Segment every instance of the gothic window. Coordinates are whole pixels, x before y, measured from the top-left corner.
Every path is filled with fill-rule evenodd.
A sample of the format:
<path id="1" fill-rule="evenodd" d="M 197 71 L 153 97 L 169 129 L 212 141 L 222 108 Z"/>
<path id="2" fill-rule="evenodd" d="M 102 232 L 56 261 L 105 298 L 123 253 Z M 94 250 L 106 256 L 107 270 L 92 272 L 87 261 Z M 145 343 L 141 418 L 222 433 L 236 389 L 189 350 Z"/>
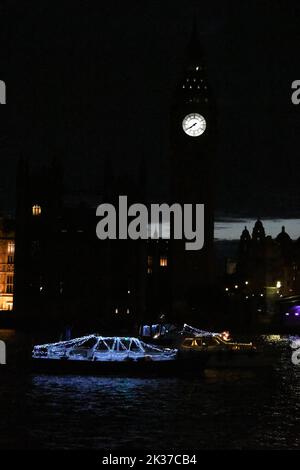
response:
<path id="1" fill-rule="evenodd" d="M 42 209 L 41 211 L 41 206 L 39 205 L 34 205 L 32 208 L 32 214 L 33 216 L 37 216 L 41 215 Z"/>
<path id="2" fill-rule="evenodd" d="M 9 255 L 13 255 L 15 250 L 15 243 L 13 241 L 9 241 L 8 244 L 8 253 Z"/>
<path id="3" fill-rule="evenodd" d="M 13 292 L 13 275 L 7 275 L 6 282 L 6 293 L 8 294 L 12 294 Z"/>
<path id="4" fill-rule="evenodd" d="M 167 267 L 168 265 L 168 258 L 166 256 L 162 256 L 161 258 L 160 256 L 160 267 Z"/>
<path id="5" fill-rule="evenodd" d="M 152 256 L 148 256 L 147 261 L 147 273 L 150 274 L 152 273 L 153 262 L 153 258 Z"/>

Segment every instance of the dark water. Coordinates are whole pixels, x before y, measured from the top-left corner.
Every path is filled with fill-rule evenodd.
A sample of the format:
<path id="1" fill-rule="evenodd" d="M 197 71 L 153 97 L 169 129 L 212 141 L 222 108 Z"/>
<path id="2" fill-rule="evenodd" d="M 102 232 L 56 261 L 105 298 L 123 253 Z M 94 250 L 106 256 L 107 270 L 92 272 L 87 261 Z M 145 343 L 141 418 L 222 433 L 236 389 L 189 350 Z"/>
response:
<path id="1" fill-rule="evenodd" d="M 108 378 L 95 377 L 30 375 L 26 373 L 0 377 L 0 448 L 18 449 L 22 448 L 79 449 L 110 449 L 119 448 L 151 450 L 192 449 L 289 449 L 298 448 L 300 444 L 300 367 L 292 364 L 291 359 L 290 338 L 268 337 L 260 338 L 266 351 L 274 353 L 274 372 L 207 371 L 204 377 L 192 380 L 172 379 Z M 11 346 L 20 342 L 12 331 L 6 334 Z"/>

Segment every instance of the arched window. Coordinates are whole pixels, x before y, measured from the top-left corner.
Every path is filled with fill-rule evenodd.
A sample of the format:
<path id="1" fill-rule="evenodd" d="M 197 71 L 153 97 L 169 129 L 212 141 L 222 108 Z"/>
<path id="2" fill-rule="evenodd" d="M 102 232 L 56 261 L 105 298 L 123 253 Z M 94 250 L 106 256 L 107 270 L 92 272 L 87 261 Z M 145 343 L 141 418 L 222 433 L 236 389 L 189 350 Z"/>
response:
<path id="1" fill-rule="evenodd" d="M 153 262 L 153 258 L 152 256 L 148 256 L 147 259 L 147 273 L 150 274 L 152 273 Z"/>
<path id="2" fill-rule="evenodd" d="M 168 258 L 166 256 L 162 256 L 161 258 L 160 256 L 160 266 L 163 267 L 167 267 L 168 265 Z"/>
<path id="3" fill-rule="evenodd" d="M 33 216 L 37 216 L 41 215 L 42 209 L 41 211 L 41 206 L 39 205 L 34 205 L 32 208 L 32 214 Z"/>
<path id="4" fill-rule="evenodd" d="M 13 255 L 15 250 L 15 243 L 13 241 L 9 241 L 8 244 L 8 253 L 9 255 Z"/>

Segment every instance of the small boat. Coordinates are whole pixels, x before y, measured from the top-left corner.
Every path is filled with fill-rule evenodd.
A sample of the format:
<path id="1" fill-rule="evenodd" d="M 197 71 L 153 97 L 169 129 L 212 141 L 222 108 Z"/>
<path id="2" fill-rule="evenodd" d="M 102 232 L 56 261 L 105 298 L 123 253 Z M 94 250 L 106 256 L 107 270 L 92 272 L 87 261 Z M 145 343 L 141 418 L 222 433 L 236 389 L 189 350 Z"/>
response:
<path id="1" fill-rule="evenodd" d="M 272 368 L 275 359 L 269 354 L 261 350 L 251 342 L 235 342 L 230 339 L 230 335 L 228 331 L 218 332 L 214 332 L 196 328 L 185 323 L 182 328 L 173 328 L 170 335 L 169 331 L 157 332 L 151 340 L 157 345 L 162 346 L 162 345 L 178 349 L 178 357 L 182 359 L 187 364 L 191 361 L 200 361 L 203 355 L 205 362 L 205 369 L 217 369 L 236 368 L 240 369 L 265 368 Z"/>
<path id="2" fill-rule="evenodd" d="M 270 365 L 268 359 L 254 346 L 252 342 L 248 343 L 234 342 L 230 340 L 228 331 L 220 334 L 215 333 L 209 334 L 199 335 L 191 337 L 185 337 L 179 348 L 179 354 L 186 358 L 190 357 L 191 358 L 199 356 L 204 353 L 207 359 L 206 365 L 206 369 L 223 368 L 248 368 L 265 367 Z"/>
<path id="3" fill-rule="evenodd" d="M 205 360 L 204 356 L 188 362 L 182 356 L 178 356 L 178 350 L 160 347 L 146 343 L 135 337 L 108 337 L 95 334 L 62 342 L 39 345 L 34 346 L 32 356 L 33 370 L 39 372 L 83 374 L 108 375 L 176 375 L 191 371 L 195 373 L 200 370 Z"/>

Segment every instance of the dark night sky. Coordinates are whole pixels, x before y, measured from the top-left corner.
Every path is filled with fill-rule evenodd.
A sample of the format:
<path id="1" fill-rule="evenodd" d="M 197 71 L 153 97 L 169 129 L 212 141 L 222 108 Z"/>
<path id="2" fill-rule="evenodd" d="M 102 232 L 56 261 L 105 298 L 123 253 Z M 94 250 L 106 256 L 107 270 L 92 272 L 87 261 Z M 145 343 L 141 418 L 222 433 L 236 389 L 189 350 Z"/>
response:
<path id="1" fill-rule="evenodd" d="M 43 163 L 53 155 L 59 155 L 64 161 L 66 183 L 69 189 L 77 188 L 85 190 L 101 188 L 103 160 L 110 158 L 117 173 L 123 169 L 134 173 L 141 159 L 145 158 L 151 176 L 148 189 L 151 196 L 159 199 L 166 185 L 169 106 L 172 93 L 181 70 L 181 60 L 190 35 L 195 9 L 202 44 L 206 54 L 209 76 L 217 102 L 219 125 L 217 196 L 217 208 L 228 214 L 278 215 L 283 216 L 299 211 L 298 179 L 300 167 L 298 140 L 300 133 L 300 108 L 291 104 L 291 82 L 300 78 L 299 48 L 300 44 L 300 6 L 298 1 L 192 1 L 165 0 L 160 2 L 132 1 L 88 2 L 79 0 L 52 2 L 11 0 L 2 11 L 3 22 L 0 79 L 6 79 L 8 104 L 1 108 L 1 201 L 4 209 L 12 209 L 14 205 L 14 186 L 16 162 L 20 154 L 30 156 L 36 163 Z"/>

